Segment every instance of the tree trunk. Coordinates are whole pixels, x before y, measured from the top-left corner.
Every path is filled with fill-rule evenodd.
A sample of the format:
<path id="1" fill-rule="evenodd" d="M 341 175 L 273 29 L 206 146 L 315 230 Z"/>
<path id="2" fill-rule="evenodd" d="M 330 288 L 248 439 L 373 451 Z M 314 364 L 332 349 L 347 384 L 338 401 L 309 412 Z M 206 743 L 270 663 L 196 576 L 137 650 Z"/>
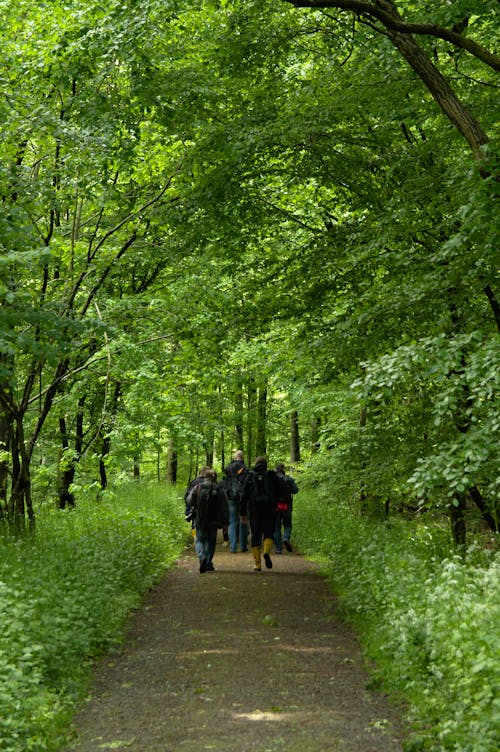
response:
<path id="1" fill-rule="evenodd" d="M 59 420 L 59 423 L 63 453 L 63 469 L 59 471 L 58 488 L 58 507 L 63 510 L 66 506 L 75 507 L 75 501 L 74 495 L 70 490 L 71 485 L 74 481 L 77 465 L 80 459 L 83 448 L 83 433 L 84 411 L 85 397 L 83 394 L 78 401 L 78 410 L 75 421 L 74 453 L 71 459 L 68 454 L 70 439 L 66 423 L 66 419 L 63 415 Z"/>
<path id="2" fill-rule="evenodd" d="M 257 390 L 253 379 L 251 379 L 248 386 L 247 405 L 247 451 L 248 455 L 246 463 L 251 464 L 253 460 L 258 454 L 255 444 L 256 405 L 257 395 Z"/>
<path id="3" fill-rule="evenodd" d="M 374 12 L 371 16 L 385 27 L 379 32 L 386 35 L 420 78 L 442 111 L 467 141 L 480 165 L 480 172 L 484 177 L 489 173 L 481 167 L 482 154 L 481 147 L 488 142 L 488 137 L 476 120 L 460 101 L 446 79 L 432 63 L 410 33 L 394 30 L 395 22 L 399 24 L 403 20 L 393 0 L 376 0 L 375 4 L 386 16 Z M 359 18 L 370 17 L 369 4 L 344 1 L 329 0 L 313 2 L 309 0 L 286 0 L 297 7 L 334 8 L 353 12 Z"/>
<path id="4" fill-rule="evenodd" d="M 265 455 L 267 450 L 267 387 L 265 384 L 261 384 L 258 391 L 257 414 L 256 439 L 256 455 Z"/>
<path id="5" fill-rule="evenodd" d="M 316 416 L 312 418 L 311 427 L 311 452 L 314 453 L 318 451 L 320 447 L 319 434 L 319 430 L 321 423 L 321 418 Z"/>
<path id="6" fill-rule="evenodd" d="M 388 35 L 392 42 L 400 52 L 425 85 L 443 112 L 462 135 L 468 142 L 475 157 L 479 161 L 483 158 L 481 147 L 488 143 L 489 139 L 479 124 L 458 98 L 445 78 L 433 64 L 411 35 L 403 34 L 389 31 Z"/>
<path id="7" fill-rule="evenodd" d="M 26 444 L 24 436 L 23 417 L 19 416 L 14 424 L 13 439 L 11 447 L 12 471 L 12 479 L 11 494 L 6 506 L 7 512 L 7 520 L 11 529 L 15 532 L 21 533 L 25 532 L 26 515 L 31 529 L 34 525 L 35 518 L 32 504 L 29 460 L 26 450 Z"/>
<path id="8" fill-rule="evenodd" d="M 491 509 L 483 497 L 477 486 L 473 486 L 468 489 L 471 499 L 480 511 L 483 518 L 491 530 L 497 533 L 500 531 L 500 506 L 498 502 L 493 504 Z"/>
<path id="9" fill-rule="evenodd" d="M 293 466 L 296 463 L 300 462 L 300 447 L 299 432 L 298 415 L 297 411 L 292 411 L 290 418 L 290 434 L 291 438 L 290 447 L 290 462 Z"/>
<path id="10" fill-rule="evenodd" d="M 239 449 L 244 452 L 245 451 L 244 440 L 243 397 L 243 386 L 242 382 L 239 382 L 235 394 L 235 425 L 234 429 L 235 437 L 235 449 Z"/>
<path id="11" fill-rule="evenodd" d="M 62 454 L 61 459 L 63 467 L 59 469 L 58 490 L 58 505 L 60 509 L 65 509 L 67 506 L 74 507 L 75 503 L 74 495 L 70 490 L 70 485 L 74 482 L 75 472 L 75 458 L 69 458 L 69 440 L 65 416 L 59 417 L 59 425 L 62 448 Z"/>
<path id="12" fill-rule="evenodd" d="M 3 412 L 0 416 L 0 451 L 5 452 L 5 456 L 10 455 L 12 450 L 12 424 L 7 414 Z M 7 515 L 8 481 L 9 474 L 8 471 L 8 462 L 4 460 L 0 460 L 0 520 L 5 518 Z"/>
<path id="13" fill-rule="evenodd" d="M 100 481 L 101 489 L 106 489 L 108 484 L 107 477 L 106 466 L 105 462 L 109 453 L 111 444 L 111 440 L 109 436 L 108 436 L 103 439 L 102 448 L 101 454 L 99 458 L 99 467 Z"/>
<path id="14" fill-rule="evenodd" d="M 105 462 L 110 452 L 111 444 L 111 439 L 110 434 L 111 428 L 118 410 L 119 401 L 121 396 L 122 386 L 120 381 L 116 381 L 114 388 L 109 411 L 109 419 L 106 426 L 102 426 L 101 434 L 105 433 L 102 444 L 102 450 L 99 462 L 99 469 L 101 488 L 104 489 L 107 487 L 107 475 Z"/>
<path id="15" fill-rule="evenodd" d="M 206 438 L 204 445 L 205 457 L 206 462 L 204 463 L 208 466 L 212 468 L 214 460 L 214 436 L 213 431 L 210 436 Z"/>
<path id="16" fill-rule="evenodd" d="M 175 449 L 174 439 L 172 437 L 169 442 L 168 454 L 167 461 L 167 482 L 174 484 L 177 482 L 178 458 L 177 452 Z"/>
<path id="17" fill-rule="evenodd" d="M 490 285 L 488 285 L 483 289 L 487 297 L 494 316 L 498 331 L 500 332 L 500 305 L 494 294 L 492 289 Z"/>

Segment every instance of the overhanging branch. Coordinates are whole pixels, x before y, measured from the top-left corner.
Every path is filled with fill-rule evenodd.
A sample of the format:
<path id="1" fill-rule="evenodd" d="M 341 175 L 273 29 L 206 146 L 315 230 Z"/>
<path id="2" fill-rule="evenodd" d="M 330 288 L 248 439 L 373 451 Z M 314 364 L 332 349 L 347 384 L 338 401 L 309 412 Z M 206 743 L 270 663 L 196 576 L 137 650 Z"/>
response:
<path id="1" fill-rule="evenodd" d="M 500 71 L 500 57 L 496 55 L 477 42 L 453 30 L 434 24 L 422 24 L 406 22 L 386 11 L 380 6 L 361 0 L 284 0 L 288 3 L 298 8 L 325 9 L 325 8 L 349 11 L 359 16 L 365 16 L 378 21 L 388 30 L 401 33 L 438 38 L 466 51 L 496 71 Z"/>

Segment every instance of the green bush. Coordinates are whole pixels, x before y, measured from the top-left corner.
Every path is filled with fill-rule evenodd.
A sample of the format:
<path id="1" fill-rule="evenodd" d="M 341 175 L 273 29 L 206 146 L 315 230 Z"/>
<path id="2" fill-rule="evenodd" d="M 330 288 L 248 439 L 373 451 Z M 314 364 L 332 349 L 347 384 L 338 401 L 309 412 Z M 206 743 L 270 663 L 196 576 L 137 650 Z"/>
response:
<path id="1" fill-rule="evenodd" d="M 359 631 L 367 655 L 377 663 L 376 676 L 386 690 L 405 702 L 414 731 L 407 743 L 407 750 L 431 750 L 435 752 L 495 752 L 500 746 L 500 699 L 497 692 L 500 682 L 500 557 L 492 552 L 473 546 L 465 556 L 458 556 L 448 541 L 448 532 L 435 524 L 392 518 L 386 522 L 361 517 L 344 505 L 307 487 L 303 483 L 294 508 L 294 525 L 297 539 L 303 551 L 320 559 L 340 598 L 341 610 Z"/>
<path id="2" fill-rule="evenodd" d="M 135 484 L 121 489 L 105 501 L 79 503 L 74 510 L 43 510 L 38 516 L 35 537 L 23 539 L 0 538 L 0 612 L 3 616 L 0 634 L 0 733 L 2 752 L 44 752 L 58 747 L 63 743 L 72 706 L 83 690 L 89 675 L 89 660 L 120 639 L 125 617 L 140 601 L 140 594 L 152 586 L 179 555 L 185 540 L 185 525 L 182 505 L 172 491 L 156 485 Z"/>

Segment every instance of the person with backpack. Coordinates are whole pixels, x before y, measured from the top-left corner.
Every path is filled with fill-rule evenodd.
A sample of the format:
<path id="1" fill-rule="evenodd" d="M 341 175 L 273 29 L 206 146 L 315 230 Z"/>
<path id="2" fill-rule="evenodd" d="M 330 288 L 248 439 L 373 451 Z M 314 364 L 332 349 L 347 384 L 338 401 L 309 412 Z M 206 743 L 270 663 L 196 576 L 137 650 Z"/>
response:
<path id="1" fill-rule="evenodd" d="M 201 574 L 209 571 L 214 571 L 213 558 L 215 552 L 218 529 L 227 525 L 229 518 L 227 497 L 222 485 L 217 483 L 217 474 L 210 468 L 206 470 L 203 482 L 193 488 L 190 499 L 190 504 L 196 529 L 195 549 L 199 559 L 199 570 Z"/>
<path id="2" fill-rule="evenodd" d="M 276 516 L 274 538 L 275 548 L 276 554 L 282 554 L 283 544 L 289 553 L 293 550 L 290 542 L 292 529 L 292 512 L 293 496 L 299 490 L 295 481 L 292 477 L 285 474 L 286 469 L 284 463 L 276 463 L 275 470 L 281 482 L 281 491 L 276 510 Z"/>
<path id="3" fill-rule="evenodd" d="M 243 486 L 249 471 L 245 464 L 243 451 L 239 450 L 235 452 L 233 460 L 223 471 L 225 475 L 225 486 L 229 504 L 229 544 L 231 553 L 237 553 L 239 543 L 241 552 L 248 551 L 247 539 L 248 537 L 248 526 L 241 521 L 240 509 Z"/>
<path id="4" fill-rule="evenodd" d="M 245 524 L 249 516 L 250 522 L 252 551 L 255 564 L 254 571 L 261 572 L 261 556 L 262 548 L 266 568 L 271 569 L 273 565 L 270 555 L 274 541 L 276 507 L 280 493 L 281 483 L 275 471 L 267 469 L 267 459 L 262 456 L 256 459 L 254 466 L 247 476 L 243 489 L 241 505 L 241 514 Z"/>
<path id="5" fill-rule="evenodd" d="M 195 478 L 189 482 L 184 494 L 185 516 L 186 521 L 191 523 L 191 527 L 194 540 L 196 536 L 194 517 L 194 513 L 191 504 L 192 493 L 195 487 L 204 481 L 206 472 L 212 469 L 208 466 L 203 466 Z"/>

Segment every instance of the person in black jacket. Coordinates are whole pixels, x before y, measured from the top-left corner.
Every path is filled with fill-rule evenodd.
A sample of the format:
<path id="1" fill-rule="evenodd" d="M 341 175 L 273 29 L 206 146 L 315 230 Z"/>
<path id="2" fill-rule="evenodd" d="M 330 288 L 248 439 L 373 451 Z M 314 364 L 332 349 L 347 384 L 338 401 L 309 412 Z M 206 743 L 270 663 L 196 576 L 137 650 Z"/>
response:
<path id="1" fill-rule="evenodd" d="M 262 545 L 266 569 L 272 569 L 272 561 L 270 555 L 273 545 L 274 539 L 276 507 L 281 487 L 281 483 L 275 471 L 267 469 L 267 460 L 264 456 L 256 458 L 254 466 L 248 475 L 243 488 L 241 507 L 242 522 L 246 523 L 248 516 L 250 520 L 252 552 L 255 564 L 254 571 L 261 572 L 261 557 Z"/>
<path id="2" fill-rule="evenodd" d="M 210 466 L 203 466 L 196 477 L 191 481 L 189 483 L 184 494 L 185 516 L 186 521 L 191 523 L 193 538 L 195 541 L 196 535 L 194 513 L 191 507 L 191 503 L 192 493 L 195 487 L 203 482 L 207 471 L 211 470 Z"/>
<path id="3" fill-rule="evenodd" d="M 217 530 L 228 525 L 229 518 L 228 503 L 227 497 L 222 485 L 217 483 L 217 476 L 214 470 L 207 469 L 203 482 L 195 486 L 191 494 L 190 504 L 196 529 L 195 547 L 199 560 L 199 572 L 214 571 L 213 560 L 216 546 Z"/>
<path id="4" fill-rule="evenodd" d="M 276 463 L 275 470 L 282 483 L 282 491 L 277 504 L 275 534 L 274 533 L 275 550 L 277 554 L 282 554 L 283 544 L 289 553 L 293 550 L 290 541 L 292 529 L 292 517 L 293 495 L 298 493 L 298 487 L 294 479 L 285 473 L 286 469 L 284 463 Z"/>
<path id="5" fill-rule="evenodd" d="M 248 528 L 246 524 L 241 521 L 240 509 L 242 492 L 245 480 L 249 470 L 245 464 L 243 451 L 239 450 L 235 452 L 233 461 L 223 470 L 226 477 L 225 482 L 226 491 L 229 502 L 229 543 L 231 553 L 237 553 L 238 541 L 242 553 L 248 550 L 247 542 L 248 534 Z"/>

